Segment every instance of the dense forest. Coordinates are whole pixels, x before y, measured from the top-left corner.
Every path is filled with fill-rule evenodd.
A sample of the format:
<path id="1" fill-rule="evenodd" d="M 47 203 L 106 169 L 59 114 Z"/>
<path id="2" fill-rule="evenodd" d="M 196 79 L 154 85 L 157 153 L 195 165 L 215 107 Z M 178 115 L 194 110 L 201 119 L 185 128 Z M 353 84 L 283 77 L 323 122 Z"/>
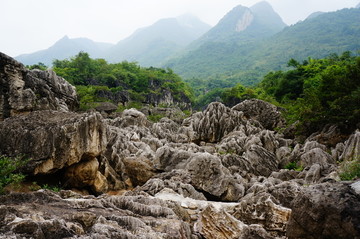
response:
<path id="1" fill-rule="evenodd" d="M 226 89 L 216 89 L 201 98 L 205 102 L 211 101 L 216 97 L 220 98 L 225 104 L 231 106 L 247 98 L 258 98 L 268 101 L 284 108 L 289 123 L 297 123 L 299 133 L 315 132 L 328 124 L 336 124 L 340 126 L 343 131 L 350 132 L 360 125 L 360 55 L 353 55 L 349 52 L 344 52 L 342 55 L 332 54 L 325 58 L 321 59 L 314 59 L 310 58 L 301 63 L 293 59 L 288 62 L 289 71 L 281 71 L 269 72 L 264 78 L 260 84 L 250 89 L 240 85 Z"/>
<path id="2" fill-rule="evenodd" d="M 87 109 L 93 107 L 96 102 L 111 101 L 114 103 L 120 103 L 131 102 L 131 106 L 142 104 L 150 104 L 154 102 L 154 98 L 161 97 L 164 92 L 170 92 L 175 102 L 191 102 L 193 95 L 191 88 L 177 75 L 170 69 L 164 69 L 151 67 L 147 68 L 141 67 L 135 62 L 129 62 L 125 61 L 120 63 L 111 64 L 103 59 L 94 59 L 90 58 L 88 53 L 81 52 L 71 59 L 59 60 L 53 61 L 53 69 L 58 75 L 63 77 L 72 84 L 75 85 L 80 99 L 81 109 Z M 44 66 L 39 64 L 29 68 Z"/>

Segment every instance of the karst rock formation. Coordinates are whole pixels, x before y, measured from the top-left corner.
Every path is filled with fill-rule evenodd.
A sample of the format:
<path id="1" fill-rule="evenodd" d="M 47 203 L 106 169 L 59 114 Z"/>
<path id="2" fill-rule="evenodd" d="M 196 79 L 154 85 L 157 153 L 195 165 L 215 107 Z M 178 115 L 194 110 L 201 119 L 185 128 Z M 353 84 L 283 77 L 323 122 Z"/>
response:
<path id="1" fill-rule="evenodd" d="M 183 120 L 164 118 L 156 123 L 151 123 L 143 113 L 135 109 L 127 109 L 113 119 L 105 118 L 97 111 L 77 112 L 78 104 L 75 88 L 51 71 L 28 70 L 22 65 L 4 54 L 0 54 L 0 154 L 12 157 L 23 155 L 31 159 L 22 170 L 31 180 L 43 180 L 61 185 L 62 191 L 56 192 L 45 189 L 29 192 L 13 192 L 0 196 L 0 238 L 187 238 L 191 239 L 270 238 L 360 238 L 360 182 L 340 181 L 338 164 L 360 160 L 360 134 L 357 130 L 345 141 L 332 148 L 326 145 L 314 134 L 303 142 L 288 138 L 274 130 L 286 124 L 277 107 L 260 100 L 247 100 L 231 108 L 217 102 L 212 103 L 202 112 L 198 112 Z M 290 162 L 297 162 L 303 171 L 284 169 Z M 327 132 L 330 136 L 334 129 L 330 128 Z"/>

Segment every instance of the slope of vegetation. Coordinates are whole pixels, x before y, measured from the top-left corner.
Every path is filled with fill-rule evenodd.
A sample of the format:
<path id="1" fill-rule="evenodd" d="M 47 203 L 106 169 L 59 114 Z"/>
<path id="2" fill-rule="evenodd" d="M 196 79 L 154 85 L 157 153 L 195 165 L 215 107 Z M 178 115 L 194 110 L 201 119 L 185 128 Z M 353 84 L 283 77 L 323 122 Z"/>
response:
<path id="1" fill-rule="evenodd" d="M 279 71 L 267 74 L 260 85 L 266 93 L 272 96 L 279 102 L 283 104 L 288 110 L 288 117 L 291 122 L 300 121 L 301 131 L 313 132 L 322 128 L 327 124 L 336 124 L 342 127 L 343 130 L 352 131 L 360 121 L 360 56 L 352 56 L 350 52 L 345 52 L 340 56 L 333 54 L 326 58 L 322 59 L 308 59 L 302 63 L 292 60 L 288 64 L 294 68 L 286 72 Z"/>
<path id="2" fill-rule="evenodd" d="M 292 58 L 287 65 L 292 68 L 287 71 L 277 71 L 268 73 L 257 87 L 251 88 L 247 88 L 239 84 L 235 87 L 224 89 L 216 89 L 207 93 L 197 101 L 198 105 L 211 101 L 215 99 L 220 100 L 226 104 L 232 106 L 248 98 L 255 98 L 262 99 L 281 106 L 286 109 L 286 116 L 290 124 L 298 121 L 298 132 L 305 134 L 322 129 L 326 124 L 337 124 L 345 132 L 350 132 L 360 125 L 360 51 L 358 55 L 353 55 L 349 52 L 345 52 L 340 56 L 334 54 L 322 59 L 314 59 L 310 58 L 300 63 Z"/>
<path id="3" fill-rule="evenodd" d="M 215 77 L 226 82 L 232 82 L 234 87 L 238 82 L 245 86 L 253 86 L 260 82 L 262 78 L 268 71 L 281 70 L 286 69 L 286 64 L 289 59 L 293 58 L 299 61 L 305 60 L 309 57 L 316 58 L 322 58 L 332 53 L 340 54 L 345 51 L 356 51 L 360 49 L 360 9 L 344 9 L 336 12 L 326 13 L 298 23 L 286 28 L 282 31 L 266 39 L 246 43 L 232 40 L 221 42 L 204 42 L 196 48 L 190 49 L 182 55 L 175 58 L 170 61 L 166 65 L 185 78 L 190 79 L 188 82 L 192 83 L 192 78 L 208 78 L 209 81 Z M 215 88 L 208 88 L 204 90 L 211 90 Z"/>
<path id="4" fill-rule="evenodd" d="M 151 100 L 157 97 L 161 97 L 164 92 L 170 92 L 175 101 L 180 102 L 190 102 L 193 96 L 191 88 L 177 75 L 170 69 L 153 68 L 153 67 L 146 68 L 140 67 L 137 63 L 124 61 L 120 63 L 110 64 L 103 59 L 91 59 L 87 53 L 81 52 L 77 55 L 69 60 L 55 60 L 53 63 L 53 69 L 58 75 L 63 77 L 72 84 L 76 86 L 80 99 L 81 107 L 85 109 L 93 106 L 94 102 L 111 101 L 115 97 L 106 97 L 113 96 L 119 93 L 132 101 L 140 104 L 144 103 L 151 104 Z"/>

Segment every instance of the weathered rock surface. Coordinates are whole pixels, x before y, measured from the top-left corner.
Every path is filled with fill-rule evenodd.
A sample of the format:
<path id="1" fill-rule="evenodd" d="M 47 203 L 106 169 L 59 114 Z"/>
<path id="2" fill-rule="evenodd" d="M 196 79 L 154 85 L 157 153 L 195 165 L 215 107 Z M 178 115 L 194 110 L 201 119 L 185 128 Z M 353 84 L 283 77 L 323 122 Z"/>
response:
<path id="1" fill-rule="evenodd" d="M 8 118 L 0 123 L 0 153 L 6 155 L 11 156 L 24 155 L 32 160 L 27 167 L 27 171 L 33 174 L 49 174 L 84 160 L 89 160 L 98 157 L 105 149 L 107 140 L 106 135 L 106 128 L 101 116 L 97 113 L 80 114 L 68 112 L 50 111 L 37 111 L 25 115 Z"/>
<path id="2" fill-rule="evenodd" d="M 344 147 L 343 152 L 340 157 L 340 160 L 344 161 L 348 161 L 359 160 L 360 162 L 360 130 L 358 130 L 353 134 L 351 135 L 349 139 L 345 142 L 345 146 Z"/>
<path id="3" fill-rule="evenodd" d="M 274 197 L 269 194 L 265 193 L 260 193 L 255 195 L 251 193 L 246 195 L 235 209 L 234 217 L 249 225 L 254 224 L 259 224 L 263 226 L 265 230 L 269 232 L 275 236 L 280 236 L 284 235 L 286 231 L 286 227 L 290 217 L 291 213 L 291 209 L 280 206 L 278 201 Z"/>
<path id="4" fill-rule="evenodd" d="M 359 227 L 359 182 L 340 182 L 337 162 L 358 163 L 360 135 L 358 130 L 344 143 L 335 127 L 329 127 L 300 143 L 272 130 L 284 124 L 278 108 L 262 101 L 252 100 L 245 101 L 231 109 L 219 103 L 211 103 L 204 112 L 198 112 L 183 120 L 171 116 L 174 110 L 160 111 L 168 116 L 155 123 L 150 122 L 144 113 L 134 109 L 114 114 L 108 119 L 95 112 L 79 114 L 67 111 L 76 108 L 71 86 L 64 83 L 50 72 L 28 71 L 10 58 L 2 56 L 0 63 L 1 84 L 0 93 L 1 117 L 6 119 L 0 121 L 0 154 L 11 156 L 22 154 L 33 159 L 24 169 L 32 177 L 28 180 L 60 181 L 60 186 L 75 191 L 15 193 L 0 197 L 0 238 L 216 238 L 360 238 Z M 164 94 L 165 103 L 171 99 Z"/>
<path id="5" fill-rule="evenodd" d="M 351 189 L 350 185 L 339 183 L 334 184 L 324 183 L 304 188 L 292 202 L 292 210 L 293 210 L 287 229 L 287 235 L 290 239 L 294 238 L 359 238 L 360 236 L 360 196 Z"/>
<path id="6" fill-rule="evenodd" d="M 194 118 L 193 125 L 194 131 L 197 132 L 198 140 L 212 143 L 220 141 L 222 137 L 228 134 L 233 131 L 238 127 L 242 126 L 245 122 L 242 112 L 234 111 L 228 108 L 220 103 L 211 103 L 206 110 L 198 115 Z"/>
<path id="7" fill-rule="evenodd" d="M 59 110 L 63 111 L 76 110 L 78 107 L 78 102 L 75 88 L 62 78 L 57 76 L 53 71 L 28 70 L 20 63 L 0 52 L 0 120 L 13 116 L 21 114 L 25 114 L 37 110 Z"/>
<path id="8" fill-rule="evenodd" d="M 176 211 L 181 209 L 172 203 L 146 196 L 109 196 L 97 198 L 93 197 L 89 197 L 85 198 L 70 191 L 63 191 L 59 194 L 55 194 L 49 191 L 39 191 L 32 193 L 15 193 L 4 196 L 0 196 L 0 238 L 74 238 L 191 238 L 191 229 L 190 224 L 182 220 L 180 212 Z"/>
<path id="9" fill-rule="evenodd" d="M 245 115 L 245 116 L 256 120 L 260 122 L 264 128 L 271 130 L 273 130 L 278 127 L 280 128 L 285 126 L 287 124 L 286 123 L 280 112 L 279 108 L 271 104 L 261 100 L 255 99 L 249 99 L 251 100 L 246 100 L 233 107 L 232 109 L 238 111 L 242 111 Z"/>

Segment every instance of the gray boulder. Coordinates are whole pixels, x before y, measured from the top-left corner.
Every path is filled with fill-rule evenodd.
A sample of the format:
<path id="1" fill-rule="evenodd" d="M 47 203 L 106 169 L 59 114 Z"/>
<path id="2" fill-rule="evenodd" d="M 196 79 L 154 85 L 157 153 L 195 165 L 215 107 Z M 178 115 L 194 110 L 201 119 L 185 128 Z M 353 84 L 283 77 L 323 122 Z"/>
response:
<path id="1" fill-rule="evenodd" d="M 360 196 L 354 192 L 349 185 L 341 183 L 324 183 L 304 188 L 303 188 L 296 198 L 291 202 L 292 214 L 288 225 L 286 235 L 291 239 L 311 238 L 309 239 L 322 238 L 336 239 L 341 238 L 360 238 Z"/>
<path id="2" fill-rule="evenodd" d="M 48 110 L 73 111 L 77 109 L 79 105 L 75 88 L 62 78 L 58 76 L 51 70 L 44 71 L 36 70 L 27 70 L 22 64 L 2 53 L 0 53 L 0 121 L 8 117 L 9 117 L 27 113 L 38 110 Z"/>
<path id="3" fill-rule="evenodd" d="M 36 111 L 27 115 L 11 117 L 6 119 L 0 123 L 0 154 L 11 156 L 25 155 L 27 157 L 32 159 L 26 169 L 33 174 L 50 174 L 81 161 L 93 159 L 99 156 L 105 149 L 107 141 L 105 125 L 100 114 L 96 113 L 78 114 L 69 112 L 47 111 Z"/>
<path id="4" fill-rule="evenodd" d="M 250 118 L 260 122 L 263 127 L 270 130 L 273 130 L 277 128 L 281 128 L 285 126 L 285 120 L 282 116 L 279 108 L 267 102 L 261 100 L 255 99 L 249 99 L 251 100 L 246 100 L 233 107 L 232 110 L 242 111 L 247 118 Z"/>

